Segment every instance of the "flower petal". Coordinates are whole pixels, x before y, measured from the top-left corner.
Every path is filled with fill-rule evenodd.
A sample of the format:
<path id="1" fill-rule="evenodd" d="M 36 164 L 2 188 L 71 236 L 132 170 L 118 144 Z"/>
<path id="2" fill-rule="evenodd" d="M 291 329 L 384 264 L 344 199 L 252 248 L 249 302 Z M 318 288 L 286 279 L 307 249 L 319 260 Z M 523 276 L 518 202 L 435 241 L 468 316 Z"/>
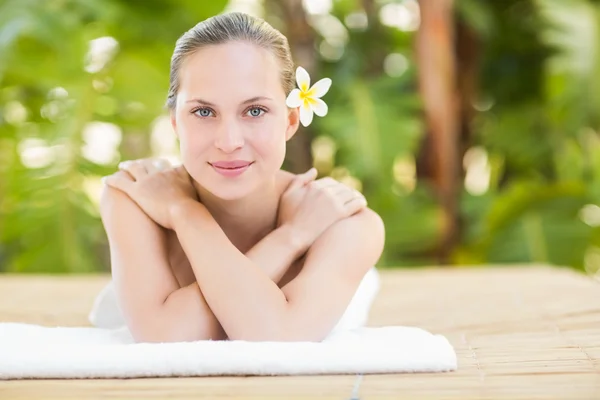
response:
<path id="1" fill-rule="evenodd" d="M 328 112 L 328 107 L 326 103 L 322 100 L 318 98 L 312 98 L 310 102 L 311 102 L 311 107 L 313 111 L 316 115 L 320 117 L 324 117 Z"/>
<path id="2" fill-rule="evenodd" d="M 310 94 L 311 96 L 319 98 L 325 95 L 328 91 L 332 84 L 332 80 L 329 78 L 323 78 L 314 84 L 314 85 L 310 90 Z"/>
<path id="3" fill-rule="evenodd" d="M 301 93 L 300 89 L 294 88 L 289 94 L 286 100 L 286 105 L 291 108 L 295 108 L 301 106 L 303 102 L 303 100 L 300 95 Z"/>
<path id="4" fill-rule="evenodd" d="M 306 127 L 311 124 L 311 123 L 313 119 L 313 111 L 309 103 L 308 102 L 304 102 L 300 108 L 300 121 L 302 125 Z"/>
<path id="5" fill-rule="evenodd" d="M 298 86 L 299 87 L 301 91 L 306 92 L 309 90 L 310 86 L 310 77 L 308 73 L 303 67 L 299 66 L 296 71 L 296 79 Z"/>

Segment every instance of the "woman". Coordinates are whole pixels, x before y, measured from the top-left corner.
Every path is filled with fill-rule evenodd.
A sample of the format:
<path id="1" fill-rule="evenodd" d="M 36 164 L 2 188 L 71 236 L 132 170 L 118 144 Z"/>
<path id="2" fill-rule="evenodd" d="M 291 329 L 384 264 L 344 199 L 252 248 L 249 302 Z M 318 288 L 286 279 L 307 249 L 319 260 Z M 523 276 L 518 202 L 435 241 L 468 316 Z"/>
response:
<path id="1" fill-rule="evenodd" d="M 172 125 L 180 143 L 182 165 L 178 167 L 162 166 L 150 160 L 140 160 L 123 164 L 118 172 L 106 178 L 101 201 L 101 216 L 109 239 L 114 287 L 123 318 L 134 339 L 139 342 L 164 342 L 202 340 L 319 341 L 328 336 L 345 312 L 363 279 L 379 259 L 384 244 L 384 227 L 379 215 L 367 208 L 363 195 L 329 178 L 317 179 L 315 169 L 298 176 L 281 170 L 285 155 L 286 143 L 296 132 L 301 118 L 310 124 L 309 116 L 298 107 L 288 107 L 285 100 L 294 87 L 293 64 L 286 38 L 263 21 L 241 13 L 231 13 L 214 17 L 198 24 L 178 40 L 172 59 L 168 103 Z"/>

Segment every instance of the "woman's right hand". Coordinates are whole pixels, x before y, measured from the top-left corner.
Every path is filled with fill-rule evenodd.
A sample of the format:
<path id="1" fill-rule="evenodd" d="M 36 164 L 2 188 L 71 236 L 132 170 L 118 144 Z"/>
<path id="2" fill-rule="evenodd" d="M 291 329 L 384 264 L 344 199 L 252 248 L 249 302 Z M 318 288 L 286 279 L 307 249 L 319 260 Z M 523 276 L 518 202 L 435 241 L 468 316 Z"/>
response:
<path id="1" fill-rule="evenodd" d="M 282 196 L 279 215 L 279 225 L 289 225 L 300 241 L 308 247 L 328 228 L 336 222 L 355 214 L 367 206 L 366 200 L 361 193 L 330 177 L 314 180 L 316 171 L 310 171 L 295 178 Z"/>

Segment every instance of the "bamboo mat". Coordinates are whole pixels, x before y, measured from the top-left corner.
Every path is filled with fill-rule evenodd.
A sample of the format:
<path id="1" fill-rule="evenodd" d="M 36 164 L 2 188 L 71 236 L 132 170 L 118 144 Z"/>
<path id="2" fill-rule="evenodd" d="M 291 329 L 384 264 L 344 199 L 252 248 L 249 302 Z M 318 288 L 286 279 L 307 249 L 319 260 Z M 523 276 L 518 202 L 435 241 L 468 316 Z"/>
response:
<path id="1" fill-rule="evenodd" d="M 38 399 L 91 398 L 172 398 L 262 399 L 273 397 L 283 399 L 408 399 L 419 398 L 444 399 L 600 399 L 600 283 L 568 270 L 541 266 L 400 270 L 382 270 L 382 290 L 374 306 L 369 325 L 413 325 L 446 335 L 455 347 L 459 357 L 459 370 L 451 373 L 398 375 L 266 377 L 222 377 L 109 380 L 36 380 L 0 382 L 0 399 L 34 398 Z M 88 325 L 86 317 L 95 295 L 108 280 L 107 276 L 79 277 L 0 276 L 0 320 L 52 325 L 75 326 Z"/>

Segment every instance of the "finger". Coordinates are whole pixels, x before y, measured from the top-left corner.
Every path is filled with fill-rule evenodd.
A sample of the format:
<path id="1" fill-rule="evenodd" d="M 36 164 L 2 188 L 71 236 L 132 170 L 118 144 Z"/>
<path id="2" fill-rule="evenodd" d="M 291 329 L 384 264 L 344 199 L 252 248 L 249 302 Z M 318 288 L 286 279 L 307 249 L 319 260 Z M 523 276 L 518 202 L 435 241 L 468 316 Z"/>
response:
<path id="1" fill-rule="evenodd" d="M 183 164 L 179 166 L 175 168 L 174 167 L 175 172 L 182 178 L 189 180 L 191 183 L 192 178 Z"/>
<path id="2" fill-rule="evenodd" d="M 335 194 L 339 194 L 349 192 L 353 193 L 358 191 L 356 191 L 356 190 L 346 184 L 342 183 L 338 183 L 338 185 L 332 188 Z"/>
<path id="3" fill-rule="evenodd" d="M 124 171 L 120 171 L 116 173 L 102 178 L 102 182 L 107 185 L 122 191 L 128 194 L 133 187 L 134 181 L 130 174 Z"/>
<path id="4" fill-rule="evenodd" d="M 345 187 L 339 189 L 335 192 L 334 193 L 337 198 L 344 204 L 352 200 L 357 197 L 364 197 L 361 193 L 345 185 L 340 185 Z"/>
<path id="5" fill-rule="evenodd" d="M 367 206 L 367 202 L 365 197 L 361 195 L 362 196 L 356 196 L 345 204 L 345 209 L 347 213 L 347 215 L 352 215 L 360 211 L 366 207 Z"/>
<path id="6" fill-rule="evenodd" d="M 127 161 L 123 161 L 118 164 L 118 168 L 121 169 L 125 169 L 134 162 L 130 160 L 125 160 Z"/>
<path id="7" fill-rule="evenodd" d="M 125 170 L 120 170 L 115 173 L 118 174 L 123 175 L 123 177 L 132 181 L 135 182 L 135 178 L 133 176 L 129 171 Z"/>
<path id="8" fill-rule="evenodd" d="M 340 185 L 340 183 L 334 179 L 330 177 L 326 177 L 319 179 L 310 183 L 311 186 L 316 189 L 330 188 L 334 188 L 338 185 Z"/>
<path id="9" fill-rule="evenodd" d="M 126 160 L 124 161 L 123 161 L 118 164 L 118 168 L 121 170 L 125 170 L 129 168 L 132 165 L 141 160 Z"/>
<path id="10" fill-rule="evenodd" d="M 159 170 L 164 170 L 172 167 L 172 166 L 171 162 L 166 159 L 162 158 L 157 159 L 153 160 L 153 165 Z"/>
<path id="11" fill-rule="evenodd" d="M 302 174 L 296 176 L 289 185 L 287 191 L 291 191 L 301 187 L 312 181 L 316 178 L 317 174 L 317 169 L 313 167 L 306 172 Z"/>
<path id="12" fill-rule="evenodd" d="M 136 181 L 141 180 L 144 176 L 148 175 L 148 172 L 144 166 L 143 161 L 136 161 L 129 164 L 128 163 L 125 169 L 125 170 L 131 174 Z"/>
<path id="13" fill-rule="evenodd" d="M 302 180 L 303 180 L 305 184 L 309 182 L 314 181 L 318 175 L 318 173 L 317 169 L 313 167 L 303 174 Z"/>
<path id="14" fill-rule="evenodd" d="M 187 175 L 187 171 L 183 165 L 180 165 L 173 169 L 176 171 L 176 172 L 182 176 L 183 176 Z"/>
<path id="15" fill-rule="evenodd" d="M 155 160 L 150 159 L 146 159 L 142 161 L 141 162 L 141 163 L 148 174 L 153 174 L 160 171 L 160 170 L 155 162 Z"/>

